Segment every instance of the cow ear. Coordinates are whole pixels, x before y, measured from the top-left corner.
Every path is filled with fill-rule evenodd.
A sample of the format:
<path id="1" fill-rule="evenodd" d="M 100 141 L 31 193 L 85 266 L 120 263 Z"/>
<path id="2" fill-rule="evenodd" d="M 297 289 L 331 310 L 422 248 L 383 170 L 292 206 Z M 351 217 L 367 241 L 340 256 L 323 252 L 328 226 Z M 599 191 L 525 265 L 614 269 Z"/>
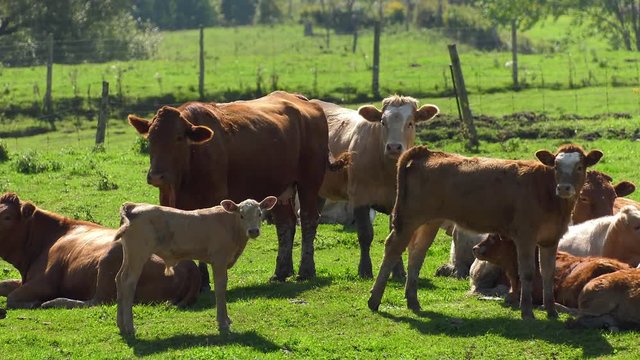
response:
<path id="1" fill-rule="evenodd" d="M 382 119 L 382 112 L 372 105 L 363 105 L 365 106 L 361 106 L 358 110 L 359 115 L 360 115 L 365 119 L 372 122 L 380 122 Z"/>
<path id="2" fill-rule="evenodd" d="M 128 116 L 128 120 L 131 125 L 135 128 L 138 133 L 145 137 L 147 136 L 149 131 L 150 123 L 148 120 L 144 119 L 132 114 L 131 114 L 129 115 Z"/>
<path id="3" fill-rule="evenodd" d="M 205 126 L 192 126 L 187 132 L 187 136 L 191 143 L 197 144 L 201 144 L 206 142 L 210 140 L 214 133 L 211 129 Z"/>
<path id="4" fill-rule="evenodd" d="M 439 108 L 435 105 L 430 104 L 426 104 L 421 107 L 417 110 L 416 114 L 415 119 L 416 122 L 425 121 L 429 120 L 436 116 L 439 112 Z"/>
<path id="5" fill-rule="evenodd" d="M 277 203 L 277 198 L 273 196 L 269 196 L 262 200 L 259 205 L 260 205 L 261 210 L 271 210 Z"/>
<path id="6" fill-rule="evenodd" d="M 226 199 L 228 200 L 223 200 L 220 204 L 227 213 L 233 213 L 237 212 L 238 208 L 237 204 L 236 204 L 231 200 Z"/>
<path id="7" fill-rule="evenodd" d="M 602 158 L 603 154 L 600 150 L 592 150 L 586 155 L 585 162 L 585 166 L 588 167 L 595 165 Z"/>
<path id="8" fill-rule="evenodd" d="M 626 181 L 622 181 L 614 187 L 617 196 L 619 197 L 623 197 L 629 195 L 634 192 L 636 188 L 634 184 L 630 182 Z"/>
<path id="9" fill-rule="evenodd" d="M 536 158 L 543 164 L 547 166 L 551 166 L 551 167 L 555 166 L 555 155 L 550 152 L 547 150 L 540 150 L 535 153 Z"/>
<path id="10" fill-rule="evenodd" d="M 34 205 L 32 203 L 28 202 L 23 202 L 21 206 L 21 214 L 24 219 L 27 219 L 31 218 L 34 213 L 36 209 Z"/>

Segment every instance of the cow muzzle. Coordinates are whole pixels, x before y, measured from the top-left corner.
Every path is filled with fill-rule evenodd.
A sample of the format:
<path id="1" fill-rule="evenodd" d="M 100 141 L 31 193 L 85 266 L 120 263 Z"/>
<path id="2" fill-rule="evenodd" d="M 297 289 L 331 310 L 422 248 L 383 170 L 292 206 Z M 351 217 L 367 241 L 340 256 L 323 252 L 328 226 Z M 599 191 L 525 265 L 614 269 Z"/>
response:
<path id="1" fill-rule="evenodd" d="M 399 157 L 402 153 L 404 149 L 404 145 L 397 143 L 387 143 L 385 147 L 385 155 L 392 157 Z"/>
<path id="2" fill-rule="evenodd" d="M 166 180 L 167 178 L 165 174 L 163 173 L 152 172 L 150 169 L 147 174 L 147 182 L 148 184 L 156 187 L 160 187 L 166 184 Z"/>
<path id="3" fill-rule="evenodd" d="M 562 198 L 566 199 L 575 196 L 576 192 L 574 186 L 570 184 L 558 184 L 556 188 L 556 195 Z"/>
<path id="4" fill-rule="evenodd" d="M 247 234 L 249 238 L 253 239 L 257 238 L 260 234 L 260 230 L 256 228 L 257 229 L 251 229 L 247 230 Z"/>
<path id="5" fill-rule="evenodd" d="M 484 253 L 484 247 L 481 247 L 477 245 L 472 248 L 472 252 L 474 256 L 475 257 L 481 260 L 482 260 Z"/>

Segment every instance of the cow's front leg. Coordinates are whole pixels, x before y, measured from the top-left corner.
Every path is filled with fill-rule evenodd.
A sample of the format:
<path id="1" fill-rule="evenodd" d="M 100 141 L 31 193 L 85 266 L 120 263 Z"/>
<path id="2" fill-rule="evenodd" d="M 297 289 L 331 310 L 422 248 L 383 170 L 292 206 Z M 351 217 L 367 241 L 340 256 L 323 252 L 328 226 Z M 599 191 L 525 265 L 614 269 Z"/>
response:
<path id="1" fill-rule="evenodd" d="M 7 308 L 25 308 L 29 309 L 39 307 L 43 301 L 50 299 L 56 296 L 57 282 L 45 276 L 41 276 L 30 280 L 27 282 L 16 288 L 7 295 Z M 12 287 L 16 285 L 15 281 L 13 284 L 8 283 L 6 287 Z"/>
<path id="2" fill-rule="evenodd" d="M 549 318 L 557 318 L 558 314 L 555 306 L 555 302 L 553 290 L 554 284 L 554 276 L 556 261 L 557 245 L 557 244 L 547 247 L 539 247 L 539 257 L 540 269 L 543 282 L 543 303 Z"/>
<path id="3" fill-rule="evenodd" d="M 354 209 L 354 218 L 357 229 L 358 240 L 360 248 L 360 258 L 358 270 L 358 275 L 362 278 L 373 278 L 372 267 L 372 263 L 370 255 L 370 249 L 374 234 L 373 231 L 373 227 L 370 218 L 370 206 L 360 206 L 355 208 Z"/>
<path id="4" fill-rule="evenodd" d="M 516 245 L 518 260 L 518 273 L 520 278 L 521 294 L 520 298 L 521 316 L 524 319 L 533 319 L 534 317 L 532 303 L 532 291 L 533 275 L 535 270 L 535 251 L 536 247 L 535 242 L 531 239 L 527 238 L 519 241 Z"/>
<path id="5" fill-rule="evenodd" d="M 227 269 L 223 262 L 217 262 L 213 264 L 214 276 L 214 291 L 215 291 L 217 318 L 218 328 L 221 333 L 227 333 L 230 329 L 231 322 L 227 312 L 226 293 L 228 278 Z"/>
<path id="6" fill-rule="evenodd" d="M 17 279 L 10 279 L 12 280 L 8 280 L 0 281 L 0 296 L 4 296 L 7 297 L 10 293 L 19 288 L 22 284 L 21 280 Z"/>

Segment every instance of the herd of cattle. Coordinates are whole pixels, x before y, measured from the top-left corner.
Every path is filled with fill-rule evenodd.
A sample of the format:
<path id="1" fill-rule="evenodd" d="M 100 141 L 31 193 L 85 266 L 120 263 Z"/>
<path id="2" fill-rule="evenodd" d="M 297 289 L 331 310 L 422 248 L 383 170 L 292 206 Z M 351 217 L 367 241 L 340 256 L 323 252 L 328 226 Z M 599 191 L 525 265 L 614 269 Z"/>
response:
<path id="1" fill-rule="evenodd" d="M 533 304 L 543 304 L 549 317 L 557 317 L 556 307 L 576 315 L 570 326 L 622 328 L 640 325 L 640 257 L 640 205 L 624 197 L 636 189 L 629 181 L 612 186 L 610 176 L 588 169 L 604 155 L 596 149 L 587 153 L 578 145 L 563 145 L 554 153 L 542 149 L 536 153 L 537 160 L 506 160 L 465 157 L 414 145 L 416 123 L 434 118 L 440 110 L 434 105 L 419 106 L 412 97 L 392 96 L 383 100 L 381 110 L 369 105 L 354 110 L 280 91 L 255 100 L 219 104 L 190 102 L 177 108 L 163 106 L 150 121 L 130 114 L 129 123 L 149 141 L 150 161 L 147 183 L 158 188 L 160 205 L 125 203 L 120 210 L 121 227 L 113 230 L 90 222 L 73 220 L 39 208 L 11 192 L 0 196 L 0 257 L 20 271 L 21 279 L 0 281 L 0 296 L 7 296 L 7 308 L 81 307 L 117 301 L 117 324 L 123 334 L 134 334 L 132 304 L 170 301 L 179 306 L 193 305 L 201 289 L 210 286 L 207 265 L 212 264 L 219 330 L 227 331 L 231 323 L 226 306 L 227 270 L 233 266 L 250 239 L 259 236 L 264 211 L 270 210 L 278 235 L 278 252 L 273 280 L 284 281 L 294 274 L 292 251 L 297 220 L 294 198 L 298 196 L 302 236 L 301 259 L 296 278 L 303 280 L 315 277 L 314 244 L 320 213 L 325 200 L 347 201 L 353 212 L 360 249 L 359 276 L 370 279 L 374 276 L 369 251 L 374 237 L 370 209 L 391 214 L 390 233 L 385 244 L 384 257 L 367 304 L 377 311 L 389 276 L 406 277 L 405 295 L 409 309 L 418 310 L 417 281 L 426 253 L 441 227 L 452 233 L 451 263 L 440 268 L 437 274 L 471 278 L 472 291 L 495 295 L 508 288 L 507 301 L 520 306 L 522 318 L 533 318 Z M 401 255 L 408 249 L 407 273 Z"/>

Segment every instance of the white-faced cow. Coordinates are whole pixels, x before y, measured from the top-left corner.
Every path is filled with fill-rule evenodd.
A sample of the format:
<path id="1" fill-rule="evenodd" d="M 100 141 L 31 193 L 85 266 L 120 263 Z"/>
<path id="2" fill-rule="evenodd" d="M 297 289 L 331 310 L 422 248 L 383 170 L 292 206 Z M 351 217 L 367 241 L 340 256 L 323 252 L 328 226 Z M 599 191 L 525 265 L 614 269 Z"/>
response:
<path id="1" fill-rule="evenodd" d="M 344 108 L 334 104 L 316 100 L 311 101 L 320 105 L 326 114 L 329 126 L 329 146 L 332 154 L 351 153 L 351 162 L 348 168 L 335 172 L 327 172 L 320 193 L 321 198 L 336 200 L 348 200 L 353 209 L 361 252 L 358 272 L 360 277 L 369 278 L 373 276 L 370 254 L 370 248 L 373 238 L 373 229 L 369 215 L 370 209 L 389 214 L 395 201 L 397 170 L 396 164 L 400 155 L 414 145 L 416 133 L 415 128 L 417 123 L 431 119 L 439 113 L 438 107 L 428 104 L 418 108 L 418 101 L 412 97 L 395 95 L 383 99 L 382 111 L 371 105 L 362 106 L 356 111 Z M 395 276 L 404 277 L 404 271 L 400 261 L 394 271 Z"/>
<path id="2" fill-rule="evenodd" d="M 468 229 L 481 233 L 495 232 L 513 238 L 518 254 L 518 270 L 522 286 L 520 302 L 522 318 L 533 318 L 531 295 L 534 266 L 534 254 L 537 245 L 540 249 L 540 263 L 543 280 L 544 304 L 549 317 L 557 317 L 553 295 L 553 279 L 556 249 L 559 239 L 568 227 L 577 196 L 583 187 L 587 167 L 595 165 L 604 154 L 596 149 L 587 153 L 578 145 L 562 145 L 555 154 L 542 149 L 535 154 L 539 161 L 505 160 L 482 158 L 469 158 L 458 155 L 429 150 L 424 146 L 414 147 L 402 155 L 398 163 L 398 186 L 397 197 L 393 213 L 393 229 L 386 241 L 384 258 L 368 303 L 372 310 L 378 309 L 392 266 L 397 262 L 405 248 L 409 247 L 409 259 L 405 292 L 409 308 L 416 310 L 420 308 L 417 296 L 417 279 L 427 251 L 443 221 L 450 220 Z"/>

